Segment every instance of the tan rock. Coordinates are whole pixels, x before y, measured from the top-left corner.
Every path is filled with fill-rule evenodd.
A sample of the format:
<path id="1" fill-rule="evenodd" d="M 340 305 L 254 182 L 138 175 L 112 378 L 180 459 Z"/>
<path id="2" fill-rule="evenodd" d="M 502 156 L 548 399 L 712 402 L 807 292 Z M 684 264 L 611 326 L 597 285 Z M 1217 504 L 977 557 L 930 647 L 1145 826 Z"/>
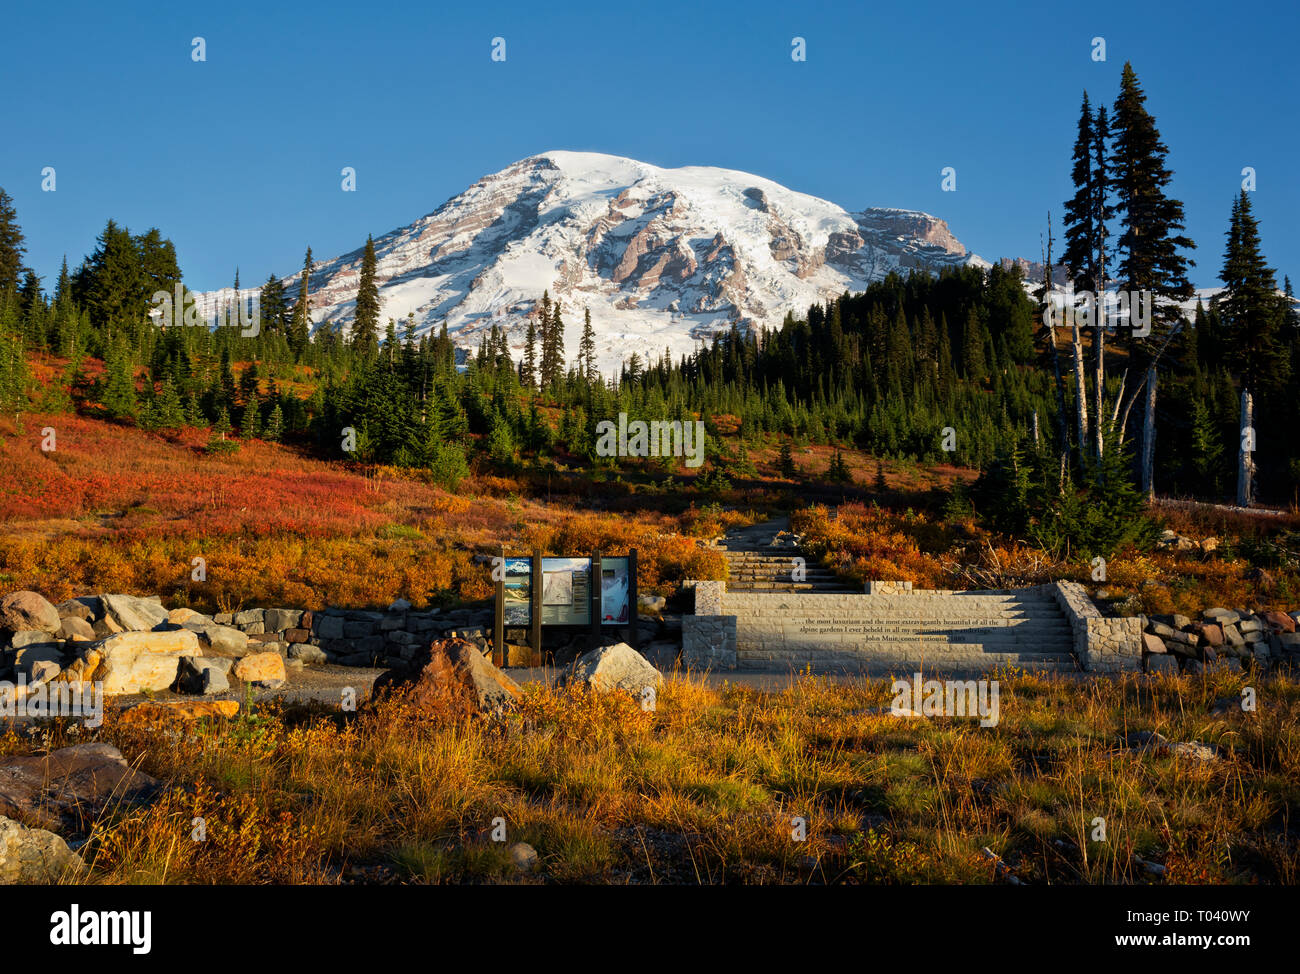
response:
<path id="1" fill-rule="evenodd" d="M 283 659 L 278 652 L 264 652 L 245 656 L 234 665 L 233 672 L 237 678 L 245 682 L 269 682 L 286 680 L 287 676 Z"/>
<path id="2" fill-rule="evenodd" d="M 27 884 L 53 884 L 65 879 L 74 878 L 86 869 L 83 860 L 69 848 L 64 840 L 52 832 L 37 828 L 28 828 L 4 816 L 0 816 L 0 885 Z"/>
<path id="3" fill-rule="evenodd" d="M 39 593 L 29 591 L 12 592 L 0 600 L 0 628 L 13 632 L 32 630 L 53 633 L 58 631 L 60 623 L 59 611 Z"/>
<path id="4" fill-rule="evenodd" d="M 79 641 L 93 641 L 96 637 L 91 624 L 74 616 L 68 616 L 61 620 L 59 634 L 62 638 Z"/>
<path id="5" fill-rule="evenodd" d="M 202 614 L 194 610 L 187 607 L 182 607 L 173 609 L 168 612 L 167 621 L 173 624 L 182 624 L 190 619 L 199 618 L 203 618 Z"/>
<path id="6" fill-rule="evenodd" d="M 1167 653 L 1167 648 L 1163 640 L 1158 636 L 1148 633 L 1142 633 L 1143 646 L 1144 652 L 1155 654 L 1163 654 Z"/>
<path id="7" fill-rule="evenodd" d="M 54 682 L 66 682 L 72 684 L 88 684 L 94 681 L 96 672 L 102 661 L 102 654 L 96 649 L 87 647 L 80 656 L 61 672 Z"/>
<path id="8" fill-rule="evenodd" d="M 168 619 L 168 612 L 158 603 L 150 599 L 144 599 L 122 594 L 104 594 L 99 597 L 106 617 L 112 620 L 124 631 L 150 631 Z"/>
<path id="9" fill-rule="evenodd" d="M 130 725 L 161 726 L 192 723 L 200 719 L 211 718 L 231 719 L 239 712 L 239 701 L 177 701 L 164 703 L 149 701 L 131 707 L 124 711 L 119 719 L 122 723 Z"/>
<path id="10" fill-rule="evenodd" d="M 175 681 L 178 674 L 180 658 L 201 655 L 198 638 L 194 632 L 183 630 L 148 632 L 135 631 L 119 633 L 87 646 L 82 652 L 82 661 L 89 663 L 91 651 L 98 653 L 100 661 L 92 675 L 81 678 L 103 681 L 103 694 L 110 695 L 167 690 Z"/>

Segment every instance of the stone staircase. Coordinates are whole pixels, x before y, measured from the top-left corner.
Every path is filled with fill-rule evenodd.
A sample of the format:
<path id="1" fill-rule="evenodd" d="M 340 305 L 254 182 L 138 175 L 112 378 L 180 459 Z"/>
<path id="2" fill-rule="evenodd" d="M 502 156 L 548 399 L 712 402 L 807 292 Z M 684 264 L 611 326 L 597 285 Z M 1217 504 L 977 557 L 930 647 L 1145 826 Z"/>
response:
<path id="1" fill-rule="evenodd" d="M 857 591 L 838 578 L 834 572 L 815 563 L 796 546 L 776 548 L 767 546 L 723 551 L 728 563 L 727 591 L 732 592 L 784 592 L 829 593 Z M 803 559 L 803 568 L 796 581 L 797 558 Z"/>
<path id="2" fill-rule="evenodd" d="M 736 659 L 738 668 L 772 670 L 806 669 L 823 672 L 872 670 L 916 666 L 926 670 L 983 671 L 1000 664 L 1034 670 L 1074 670 L 1072 625 L 1054 598 L 1037 590 L 946 591 L 920 590 L 900 595 L 869 595 L 844 591 L 737 588 L 729 581 L 722 599 L 721 614 L 736 617 Z"/>

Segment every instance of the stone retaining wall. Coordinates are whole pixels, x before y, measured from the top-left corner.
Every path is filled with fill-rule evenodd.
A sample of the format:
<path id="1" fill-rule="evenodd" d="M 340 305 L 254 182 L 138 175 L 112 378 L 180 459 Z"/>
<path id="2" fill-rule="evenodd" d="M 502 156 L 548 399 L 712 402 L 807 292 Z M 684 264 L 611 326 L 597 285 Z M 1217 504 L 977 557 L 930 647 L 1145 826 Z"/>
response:
<path id="1" fill-rule="evenodd" d="M 1060 581 L 1040 587 L 1053 596 L 1071 623 L 1074 643 L 1073 652 L 1081 667 L 1087 672 L 1110 672 L 1137 671 L 1142 668 L 1142 621 L 1137 618 L 1105 618 L 1090 599 L 1084 587 L 1077 582 Z"/>
<path id="2" fill-rule="evenodd" d="M 385 611 L 351 610 L 328 608 L 317 612 L 282 608 L 250 609 L 234 613 L 219 613 L 212 618 L 215 624 L 235 627 L 247 634 L 251 642 L 262 643 L 265 650 L 276 650 L 289 658 L 302 658 L 307 662 L 327 662 L 353 666 L 399 666 L 411 661 L 420 649 L 435 639 L 453 635 L 468 639 L 483 648 L 488 646 L 490 613 L 464 609 L 443 613 L 437 610 L 418 611 L 396 605 Z"/>

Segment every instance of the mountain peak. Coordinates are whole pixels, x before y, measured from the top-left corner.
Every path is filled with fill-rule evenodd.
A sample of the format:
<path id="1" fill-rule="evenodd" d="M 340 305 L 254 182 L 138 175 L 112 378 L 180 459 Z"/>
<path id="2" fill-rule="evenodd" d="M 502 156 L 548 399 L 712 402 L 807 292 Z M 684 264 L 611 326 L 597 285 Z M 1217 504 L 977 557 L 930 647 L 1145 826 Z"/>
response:
<path id="1" fill-rule="evenodd" d="M 675 358 L 730 326 L 778 326 L 785 314 L 866 286 L 892 272 L 986 263 L 966 251 L 943 220 L 911 209 L 871 208 L 855 212 L 747 172 L 704 166 L 665 168 L 605 153 L 551 150 L 527 157 L 481 179 L 429 215 L 375 239 L 382 320 L 414 317 L 418 332 L 437 330 L 445 320 L 456 344 L 474 349 L 493 324 L 505 330 L 515 358 L 522 350 L 527 321 L 543 291 L 548 291 L 566 317 L 567 360 L 576 356 L 582 310 L 589 308 L 597 335 L 599 369 L 610 375 L 633 352 L 656 359 L 667 349 Z M 349 325 L 352 319 L 361 254 L 359 250 L 318 264 L 311 281 L 313 321 Z"/>

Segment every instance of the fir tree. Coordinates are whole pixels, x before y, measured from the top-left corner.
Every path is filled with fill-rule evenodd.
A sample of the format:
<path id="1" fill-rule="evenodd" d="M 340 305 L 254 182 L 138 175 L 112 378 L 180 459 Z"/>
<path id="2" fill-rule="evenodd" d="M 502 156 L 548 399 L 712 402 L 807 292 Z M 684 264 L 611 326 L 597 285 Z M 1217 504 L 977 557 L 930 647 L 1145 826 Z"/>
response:
<path id="1" fill-rule="evenodd" d="M 120 420 L 134 418 L 138 412 L 139 406 L 134 377 L 124 344 L 119 342 L 113 345 L 105 365 L 105 374 L 100 387 L 99 400 L 104 413 L 108 418 Z"/>
<path id="2" fill-rule="evenodd" d="M 309 279 L 313 264 L 312 253 L 310 246 L 306 249 L 299 287 L 298 296 L 294 306 L 289 334 L 289 345 L 296 355 L 301 356 L 309 344 L 311 323 L 310 312 Z"/>
<path id="3" fill-rule="evenodd" d="M 1075 189 L 1075 195 L 1065 203 L 1063 226 L 1065 249 L 1061 258 L 1077 290 L 1092 290 L 1097 276 L 1095 244 L 1098 218 L 1097 205 L 1097 190 L 1098 174 L 1094 166 L 1094 116 L 1086 90 L 1083 97 L 1074 146 L 1071 179 Z"/>
<path id="4" fill-rule="evenodd" d="M 1186 272 L 1193 263 L 1181 252 L 1196 245 L 1179 231 L 1184 229 L 1183 204 L 1165 193 L 1174 173 L 1166 165 L 1168 148 L 1161 140 L 1153 118 L 1145 108 L 1146 97 L 1129 62 L 1122 71 L 1121 88 L 1112 114 L 1113 144 L 1109 172 L 1115 192 L 1115 210 L 1123 229 L 1117 241 L 1121 259 L 1116 273 L 1127 290 L 1150 291 L 1160 297 L 1185 301 L 1193 291 Z"/>
<path id="5" fill-rule="evenodd" d="M 1225 322 L 1229 361 L 1241 374 L 1244 389 L 1260 395 L 1272 392 L 1284 385 L 1288 367 L 1279 341 L 1286 309 L 1277 297 L 1274 273 L 1267 265 L 1261 251 L 1260 236 L 1248 192 L 1243 189 L 1233 205 L 1223 264 L 1220 274 L 1226 288 L 1219 305 Z"/>
<path id="6" fill-rule="evenodd" d="M 537 332 L 533 316 L 529 315 L 527 328 L 525 354 L 521 364 L 521 380 L 526 387 L 531 389 L 536 385 L 537 365 Z"/>
<path id="7" fill-rule="evenodd" d="M 157 428 L 166 429 L 177 429 L 185 424 L 185 416 L 181 400 L 175 386 L 169 377 L 163 380 L 159 393 L 153 400 L 152 419 Z"/>
<path id="8" fill-rule="evenodd" d="M 268 416 L 262 438 L 270 442 L 279 442 L 283 439 L 284 431 L 284 423 L 283 410 L 277 400 Z"/>
<path id="9" fill-rule="evenodd" d="M 355 348 L 367 355 L 377 353 L 380 306 L 378 288 L 375 275 L 377 262 L 373 238 L 368 236 L 363 255 L 360 271 L 353 327 L 353 343 Z"/>
<path id="10" fill-rule="evenodd" d="M 783 440 L 779 449 L 778 464 L 780 475 L 788 479 L 795 479 L 798 475 L 798 470 L 793 459 L 791 447 L 789 441 Z"/>
<path id="11" fill-rule="evenodd" d="M 24 266 L 23 259 L 25 251 L 24 236 L 18 223 L 16 211 L 11 197 L 0 186 L 0 294 L 17 285 Z"/>
<path id="12" fill-rule="evenodd" d="M 584 323 L 581 337 L 578 362 L 581 373 L 588 381 L 592 381 L 596 376 L 595 359 L 596 343 L 589 309 L 584 309 Z"/>

